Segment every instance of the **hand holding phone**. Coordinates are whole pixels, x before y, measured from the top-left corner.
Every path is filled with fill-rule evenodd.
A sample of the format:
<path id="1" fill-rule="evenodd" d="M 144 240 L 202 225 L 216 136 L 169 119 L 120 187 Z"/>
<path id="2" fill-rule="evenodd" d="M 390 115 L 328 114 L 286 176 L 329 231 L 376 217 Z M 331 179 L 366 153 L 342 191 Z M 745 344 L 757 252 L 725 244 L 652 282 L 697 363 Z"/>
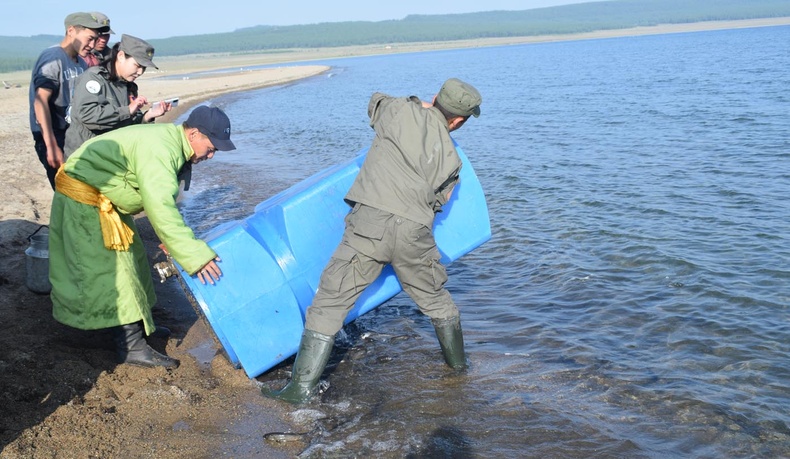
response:
<path id="1" fill-rule="evenodd" d="M 167 99 L 163 102 L 170 104 L 170 109 L 177 107 L 179 100 L 178 96 L 175 98 Z M 156 103 L 152 104 L 152 108 L 157 108 L 160 104 L 160 102 L 154 102 Z"/>

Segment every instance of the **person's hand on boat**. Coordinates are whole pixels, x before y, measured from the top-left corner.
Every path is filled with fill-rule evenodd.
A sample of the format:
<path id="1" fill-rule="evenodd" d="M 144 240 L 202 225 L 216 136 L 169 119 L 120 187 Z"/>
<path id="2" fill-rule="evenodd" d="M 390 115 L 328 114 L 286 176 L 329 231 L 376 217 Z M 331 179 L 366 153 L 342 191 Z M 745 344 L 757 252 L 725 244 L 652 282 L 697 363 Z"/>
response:
<path id="1" fill-rule="evenodd" d="M 214 285 L 215 281 L 218 281 L 222 273 L 216 262 L 221 261 L 219 257 L 217 257 L 213 260 L 212 260 L 197 272 L 197 276 L 201 282 L 204 286 L 207 282 Z"/>

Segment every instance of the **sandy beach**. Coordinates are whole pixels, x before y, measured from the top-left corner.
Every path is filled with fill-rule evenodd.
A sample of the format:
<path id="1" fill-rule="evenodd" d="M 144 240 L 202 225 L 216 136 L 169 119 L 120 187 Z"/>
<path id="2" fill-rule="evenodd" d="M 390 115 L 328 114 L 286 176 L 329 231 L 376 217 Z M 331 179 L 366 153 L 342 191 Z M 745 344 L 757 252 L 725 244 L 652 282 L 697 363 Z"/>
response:
<path id="1" fill-rule="evenodd" d="M 311 428 L 292 416 L 292 408 L 259 396 L 256 383 L 220 356 L 206 324 L 196 316 L 176 281 L 156 285 L 159 302 L 154 315 L 158 323 L 170 327 L 174 334 L 167 340 L 151 341 L 152 346 L 181 360 L 181 367 L 172 371 L 117 365 L 107 334 L 81 332 L 58 324 L 52 317 L 50 297 L 30 292 L 25 286 L 27 237 L 41 225 L 48 225 L 52 191 L 34 151 L 28 121 L 28 95 L 29 71 L 0 74 L 10 87 L 0 90 L 0 146 L 5 154 L 0 169 L 0 255 L 4 261 L 0 266 L 0 398 L 3 414 L 0 418 L 0 458 L 77 457 L 109 457 L 208 458 L 226 455 L 230 457 L 293 457 L 306 446 L 298 441 L 281 444 L 266 443 L 263 434 L 276 431 L 304 432 Z M 154 59 L 161 70 L 147 73 L 137 81 L 142 95 L 153 101 L 179 96 L 179 107 L 158 122 L 170 122 L 197 104 L 227 93 L 283 84 L 327 72 L 328 67 L 308 63 L 316 59 L 461 48 L 738 28 L 789 25 L 790 17 L 754 20 L 667 25 L 562 36 L 520 37 L 468 41 L 348 47 L 253 54 L 165 57 Z M 144 216 L 138 224 L 153 264 L 161 258 L 157 238 Z M 281 67 L 253 70 L 249 67 L 282 63 Z M 219 69 L 230 71 L 197 76 L 193 73 Z"/>
<path id="2" fill-rule="evenodd" d="M 256 419 L 255 428 L 266 430 L 291 430 L 282 407 L 259 396 L 255 384 L 221 357 L 213 358 L 216 348 L 203 349 L 204 356 L 194 357 L 188 352 L 215 344 L 203 322 L 197 320 L 176 281 L 156 285 L 159 302 L 154 314 L 157 322 L 174 330 L 170 340 L 150 343 L 183 361 L 181 367 L 172 372 L 115 364 L 108 334 L 80 332 L 61 325 L 52 319 L 49 296 L 31 293 L 26 287 L 25 249 L 28 245 L 27 237 L 41 225 L 48 225 L 52 191 L 34 151 L 28 123 L 28 84 L 0 91 L 0 144 L 6 155 L 0 166 L 0 253 L 5 261 L 0 268 L 0 391 L 4 408 L 0 421 L 0 457 L 215 457 L 223 445 L 240 440 L 230 429 L 237 417 Z M 221 94 L 287 83 L 322 73 L 328 67 L 307 65 L 252 71 L 241 71 L 188 79 L 166 79 L 166 72 L 151 73 L 138 80 L 141 93 L 153 101 L 178 96 L 180 105 L 159 122 L 172 120 L 198 103 Z M 243 443 L 259 446 L 243 456 L 290 457 L 289 446 L 274 449 L 263 442 L 262 432 L 256 432 L 251 439 L 242 434 Z M 136 220 L 152 260 L 160 255 L 157 238 L 144 216 Z M 180 72 L 189 68 L 173 66 Z M 223 65 L 219 58 L 211 63 Z"/>

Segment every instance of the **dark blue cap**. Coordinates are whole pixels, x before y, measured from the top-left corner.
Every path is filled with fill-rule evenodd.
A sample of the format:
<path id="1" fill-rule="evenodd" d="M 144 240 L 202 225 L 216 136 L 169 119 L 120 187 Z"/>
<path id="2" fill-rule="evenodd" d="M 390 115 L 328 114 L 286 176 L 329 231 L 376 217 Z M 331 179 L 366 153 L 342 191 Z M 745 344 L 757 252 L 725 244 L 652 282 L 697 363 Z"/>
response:
<path id="1" fill-rule="evenodd" d="M 208 137 L 213 145 L 217 150 L 224 151 L 235 150 L 236 148 L 232 141 L 230 140 L 231 128 L 230 120 L 224 112 L 217 107 L 199 106 L 191 112 L 186 122 L 189 127 L 197 128 L 200 132 Z"/>

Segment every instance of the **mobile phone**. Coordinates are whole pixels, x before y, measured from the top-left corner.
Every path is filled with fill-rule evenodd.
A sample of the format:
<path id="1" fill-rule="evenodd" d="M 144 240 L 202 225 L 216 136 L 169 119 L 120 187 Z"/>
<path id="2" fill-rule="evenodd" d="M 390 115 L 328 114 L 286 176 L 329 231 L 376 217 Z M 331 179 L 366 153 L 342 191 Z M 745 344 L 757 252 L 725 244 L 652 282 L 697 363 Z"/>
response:
<path id="1" fill-rule="evenodd" d="M 165 102 L 171 104 L 171 109 L 177 107 L 179 100 L 178 96 L 177 98 L 166 99 Z M 155 108 L 159 106 L 160 102 L 156 102 L 152 104 L 152 108 Z"/>

